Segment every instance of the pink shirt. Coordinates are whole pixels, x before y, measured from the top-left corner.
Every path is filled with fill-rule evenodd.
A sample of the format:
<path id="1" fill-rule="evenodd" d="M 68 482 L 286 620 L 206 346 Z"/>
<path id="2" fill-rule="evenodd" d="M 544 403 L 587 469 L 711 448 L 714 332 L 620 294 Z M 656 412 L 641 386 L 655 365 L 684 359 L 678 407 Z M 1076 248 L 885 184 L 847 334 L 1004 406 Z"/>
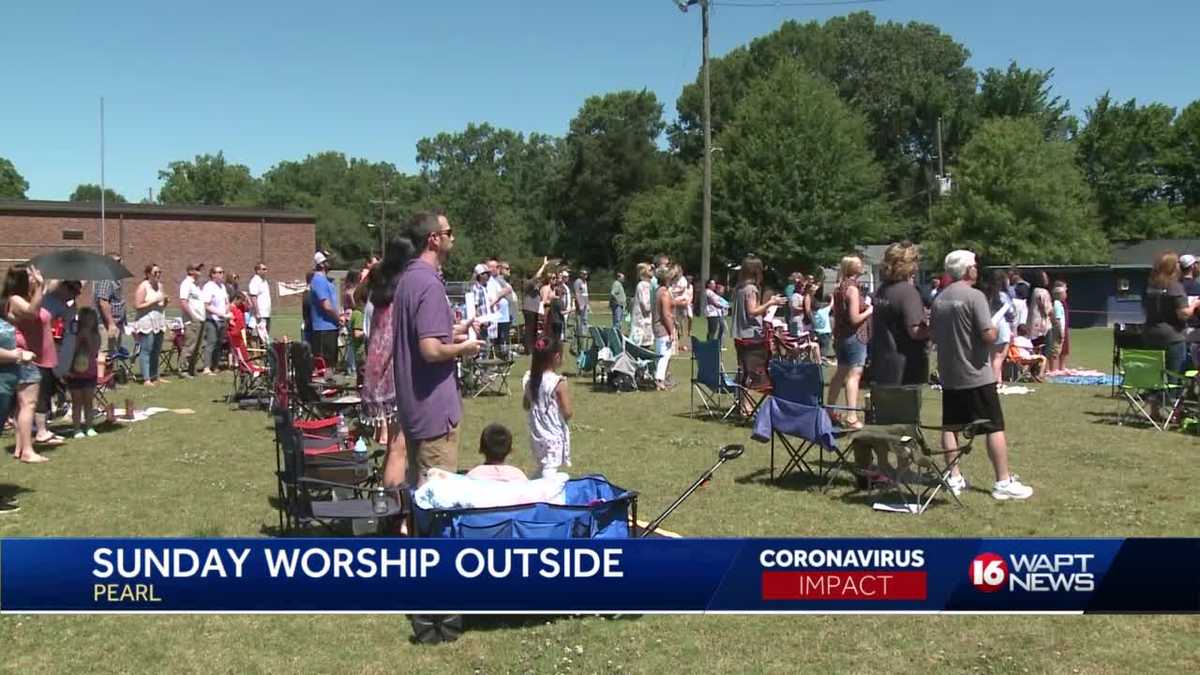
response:
<path id="1" fill-rule="evenodd" d="M 483 464 L 475 467 L 466 474 L 469 478 L 485 480 L 490 480 L 506 482 L 522 482 L 528 480 L 527 476 L 518 468 L 510 465 L 495 465 Z"/>
<path id="2" fill-rule="evenodd" d="M 26 319 L 16 322 L 16 327 L 23 337 L 28 349 L 35 354 L 34 364 L 42 368 L 53 369 L 58 365 L 57 352 L 51 328 L 51 313 L 44 308 L 39 308 L 37 319 Z"/>

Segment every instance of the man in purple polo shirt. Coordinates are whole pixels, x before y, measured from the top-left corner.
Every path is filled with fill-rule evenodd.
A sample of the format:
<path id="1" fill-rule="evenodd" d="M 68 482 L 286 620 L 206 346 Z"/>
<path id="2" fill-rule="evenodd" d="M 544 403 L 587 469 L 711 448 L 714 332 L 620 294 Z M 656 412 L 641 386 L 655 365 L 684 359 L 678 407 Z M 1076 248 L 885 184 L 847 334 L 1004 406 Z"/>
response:
<path id="1" fill-rule="evenodd" d="M 455 324 L 440 270 L 447 260 L 454 243 L 453 231 L 445 216 L 437 213 L 419 213 L 408 224 L 408 233 L 418 254 L 407 265 L 397 281 L 393 300 L 394 342 L 393 368 L 398 409 L 406 440 L 409 484 L 418 485 L 424 482 L 426 469 L 436 467 L 452 472 L 457 471 L 458 429 L 462 413 L 462 405 L 456 381 L 456 359 L 461 356 L 474 357 L 479 351 L 483 342 L 467 339 L 467 323 Z"/>

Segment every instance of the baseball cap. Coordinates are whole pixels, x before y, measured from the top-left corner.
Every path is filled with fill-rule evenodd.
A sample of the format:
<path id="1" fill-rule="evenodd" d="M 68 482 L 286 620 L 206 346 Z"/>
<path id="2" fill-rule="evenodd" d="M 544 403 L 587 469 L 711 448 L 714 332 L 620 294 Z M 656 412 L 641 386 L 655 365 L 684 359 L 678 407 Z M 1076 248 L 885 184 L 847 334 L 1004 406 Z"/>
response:
<path id="1" fill-rule="evenodd" d="M 1179 263 L 1182 269 L 1187 269 L 1195 265 L 1198 259 L 1193 255 L 1189 254 L 1185 254 L 1179 257 Z"/>
<path id="2" fill-rule="evenodd" d="M 478 276 L 489 272 L 487 265 L 481 263 L 474 266 L 474 275 Z"/>
<path id="3" fill-rule="evenodd" d="M 317 251 L 313 257 L 313 261 L 314 269 L 323 265 L 327 262 L 327 256 L 322 251 Z"/>

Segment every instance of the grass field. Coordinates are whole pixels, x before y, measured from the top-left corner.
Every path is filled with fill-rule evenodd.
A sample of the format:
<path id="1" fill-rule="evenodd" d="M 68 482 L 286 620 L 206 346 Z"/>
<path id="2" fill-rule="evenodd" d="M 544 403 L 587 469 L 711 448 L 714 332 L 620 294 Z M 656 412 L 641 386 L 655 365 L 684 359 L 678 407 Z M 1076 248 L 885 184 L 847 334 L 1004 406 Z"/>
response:
<path id="1" fill-rule="evenodd" d="M 430 648 L 410 644 L 408 623 L 399 617 L 269 617 L 265 616 L 75 617 L 6 616 L 0 619 L 0 669 L 15 672 L 113 671 L 258 672 L 676 672 L 683 669 L 748 672 L 876 672 L 904 666 L 935 671 L 1092 673 L 1194 671 L 1200 663 L 1200 619 L 1189 617 L 1027 617 L 931 616 L 761 617 L 646 616 L 638 618 L 468 619 L 468 632 L 455 644 Z M 982 450 L 966 458 L 964 472 L 977 488 L 965 494 L 966 510 L 943 503 L 919 517 L 877 513 L 842 485 L 823 494 L 801 482 L 767 483 L 768 446 L 749 442 L 746 456 L 726 466 L 666 523 L 668 528 L 691 536 L 1195 536 L 1200 528 L 1200 497 L 1193 488 L 1200 438 L 1113 425 L 1116 403 L 1103 387 L 1039 385 L 1033 395 L 1004 397 L 1013 467 L 1037 493 L 1026 503 L 995 503 L 986 492 L 992 471 Z M 219 399 L 231 385 L 224 376 L 146 390 L 130 385 L 116 397 L 171 408 L 190 408 L 195 414 L 169 413 L 51 451 L 52 463 L 36 466 L 0 462 L 0 491 L 19 496 L 23 510 L 0 520 L 0 536 L 261 536 L 277 522 L 268 498 L 275 493 L 273 445 L 266 414 L 230 411 Z M 640 490 L 643 518 L 656 514 L 713 461 L 717 446 L 748 440 L 746 428 L 688 419 L 688 387 L 664 393 L 592 393 L 587 379 L 572 380 L 578 416 L 572 425 L 574 473 L 600 472 L 619 485 Z M 531 469 L 519 398 L 471 400 L 466 407 L 461 464 L 473 465 L 472 441 L 487 422 L 502 421 L 517 433 L 516 464 Z M 1110 358 L 1109 333 L 1101 330 L 1074 332 L 1072 364 L 1107 370 Z M 690 363 L 682 357 L 671 364 L 676 380 L 687 383 Z M 927 393 L 926 415 L 937 421 L 939 394 Z"/>

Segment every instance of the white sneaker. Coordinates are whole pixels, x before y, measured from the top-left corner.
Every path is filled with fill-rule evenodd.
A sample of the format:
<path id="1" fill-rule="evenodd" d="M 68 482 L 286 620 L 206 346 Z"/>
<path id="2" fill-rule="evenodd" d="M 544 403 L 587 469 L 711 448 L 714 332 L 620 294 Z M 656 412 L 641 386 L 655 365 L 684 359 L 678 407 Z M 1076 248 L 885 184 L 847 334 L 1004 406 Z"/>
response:
<path id="1" fill-rule="evenodd" d="M 960 496 L 967 487 L 967 482 L 964 475 L 961 474 L 949 476 L 946 480 L 946 484 L 947 486 L 955 496 Z"/>
<path id="2" fill-rule="evenodd" d="M 1033 492 L 1033 488 L 1021 483 L 1018 476 L 1014 474 L 1006 481 L 999 481 L 993 484 L 992 497 L 997 500 L 1003 501 L 1008 500 L 1023 500 L 1032 496 Z"/>

